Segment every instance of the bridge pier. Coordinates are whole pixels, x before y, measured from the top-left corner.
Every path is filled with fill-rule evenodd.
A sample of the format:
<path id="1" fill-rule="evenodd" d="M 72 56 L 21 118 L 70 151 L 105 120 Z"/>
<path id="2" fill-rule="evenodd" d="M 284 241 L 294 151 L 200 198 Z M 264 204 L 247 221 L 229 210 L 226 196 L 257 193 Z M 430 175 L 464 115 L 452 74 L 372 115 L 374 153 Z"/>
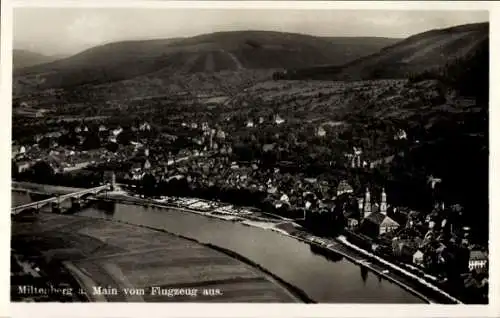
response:
<path id="1" fill-rule="evenodd" d="M 111 191 L 114 191 L 116 187 L 116 176 L 114 172 L 113 172 L 111 176 L 111 181 L 108 189 Z"/>
<path id="2" fill-rule="evenodd" d="M 57 202 L 52 202 L 52 212 L 55 213 L 61 213 L 61 208 L 59 203 Z"/>
<path id="3" fill-rule="evenodd" d="M 80 209 L 82 204 L 82 200 L 80 198 L 72 197 L 71 200 L 71 208 L 72 210 L 76 210 Z"/>

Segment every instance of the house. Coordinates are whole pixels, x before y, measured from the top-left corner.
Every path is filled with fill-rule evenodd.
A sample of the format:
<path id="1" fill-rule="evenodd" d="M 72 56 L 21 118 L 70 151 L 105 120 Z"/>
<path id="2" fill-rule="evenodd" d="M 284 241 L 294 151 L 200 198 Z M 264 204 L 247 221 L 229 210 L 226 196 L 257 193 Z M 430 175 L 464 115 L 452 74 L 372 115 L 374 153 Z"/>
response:
<path id="1" fill-rule="evenodd" d="M 351 185 L 350 186 L 346 180 L 342 180 L 339 184 L 337 188 L 337 197 L 343 194 L 348 193 L 353 193 L 353 189 Z"/>
<path id="2" fill-rule="evenodd" d="M 31 168 L 32 164 L 32 162 L 28 161 L 19 161 L 14 164 L 16 164 L 18 173 L 22 173 L 22 172 L 26 171 Z"/>
<path id="3" fill-rule="evenodd" d="M 11 153 L 12 151 L 12 157 L 16 157 L 19 154 L 20 150 L 20 146 L 16 145 L 13 145 L 12 148 Z"/>
<path id="4" fill-rule="evenodd" d="M 435 250 L 437 257 L 438 264 L 446 264 L 447 255 L 448 253 L 448 249 L 446 245 L 442 243 L 439 243 L 439 245 Z M 440 239 L 438 236 L 438 240 L 441 241 Z"/>
<path id="5" fill-rule="evenodd" d="M 25 146 L 13 146 L 12 149 L 12 153 L 13 157 L 16 157 L 18 155 L 24 155 L 26 153 L 26 149 Z"/>
<path id="6" fill-rule="evenodd" d="M 413 264 L 417 265 L 418 266 L 423 266 L 424 264 L 424 254 L 419 248 L 413 255 Z"/>
<path id="7" fill-rule="evenodd" d="M 112 135 L 116 137 L 124 130 L 120 127 L 119 127 L 113 130 L 112 131 Z"/>
<path id="8" fill-rule="evenodd" d="M 143 176 L 144 178 L 145 173 L 139 170 L 135 170 L 131 172 L 130 173 L 130 178 L 133 180 L 142 180 Z"/>
<path id="9" fill-rule="evenodd" d="M 406 262 L 412 262 L 414 254 L 416 253 L 418 246 L 417 244 L 410 239 L 393 238 L 392 243 L 392 249 L 393 255 Z"/>
<path id="10" fill-rule="evenodd" d="M 222 140 L 226 138 L 226 133 L 222 130 L 218 130 L 216 134 L 216 138 L 218 139 L 222 139 Z"/>
<path id="11" fill-rule="evenodd" d="M 469 270 L 472 271 L 472 270 L 481 271 L 485 270 L 487 268 L 488 258 L 487 253 L 483 251 L 479 250 L 471 250 L 469 258 Z"/>
<path id="12" fill-rule="evenodd" d="M 254 126 L 254 122 L 252 120 L 248 120 L 250 121 L 247 121 L 246 127 L 249 128 L 253 128 Z"/>
<path id="13" fill-rule="evenodd" d="M 272 151 L 274 149 L 275 145 L 276 144 L 264 144 L 262 150 L 263 148 L 263 152 L 265 152 Z"/>
<path id="14" fill-rule="evenodd" d="M 284 118 L 283 120 L 279 115 L 276 115 L 275 119 L 275 123 L 278 125 L 279 125 L 285 122 Z"/>
<path id="15" fill-rule="evenodd" d="M 435 178 L 435 177 L 431 175 L 431 176 L 428 177 L 428 181 L 427 181 L 431 186 L 432 189 L 434 189 L 437 183 L 441 183 L 442 181 L 443 180 L 439 178 Z"/>
<path id="16" fill-rule="evenodd" d="M 354 156 L 353 154 L 349 153 L 344 153 L 344 157 L 346 157 L 346 162 L 344 163 L 348 164 L 354 162 L 353 160 Z"/>
<path id="17" fill-rule="evenodd" d="M 407 139 L 407 135 L 405 131 L 401 129 L 394 135 L 394 139 L 397 140 Z"/>
<path id="18" fill-rule="evenodd" d="M 399 224 L 391 218 L 385 214 L 378 211 L 377 212 L 373 212 L 363 219 L 361 229 L 363 233 L 369 236 L 373 237 L 377 237 L 385 233 L 391 232 L 399 228 Z"/>
<path id="19" fill-rule="evenodd" d="M 362 166 L 361 161 L 361 156 L 362 152 L 361 148 L 353 147 L 353 153 L 345 155 L 351 163 L 351 167 L 354 168 L 358 168 Z"/>
<path id="20" fill-rule="evenodd" d="M 347 225 L 350 230 L 353 230 L 357 228 L 359 224 L 359 221 L 355 218 L 348 218 L 347 221 Z"/>
<path id="21" fill-rule="evenodd" d="M 319 137 L 323 137 L 327 134 L 326 133 L 325 129 L 321 126 L 317 129 L 316 135 Z"/>
<path id="22" fill-rule="evenodd" d="M 435 228 L 436 224 L 436 222 L 431 220 L 430 220 L 426 223 L 428 223 L 428 227 L 430 231 L 431 230 Z"/>
<path id="23" fill-rule="evenodd" d="M 151 129 L 151 127 L 149 123 L 145 122 L 144 123 L 140 125 L 139 130 L 142 131 L 150 131 Z"/>
<path id="24" fill-rule="evenodd" d="M 60 159 L 52 157 L 48 157 L 48 162 L 54 173 L 59 173 L 64 171 L 64 167 Z"/>

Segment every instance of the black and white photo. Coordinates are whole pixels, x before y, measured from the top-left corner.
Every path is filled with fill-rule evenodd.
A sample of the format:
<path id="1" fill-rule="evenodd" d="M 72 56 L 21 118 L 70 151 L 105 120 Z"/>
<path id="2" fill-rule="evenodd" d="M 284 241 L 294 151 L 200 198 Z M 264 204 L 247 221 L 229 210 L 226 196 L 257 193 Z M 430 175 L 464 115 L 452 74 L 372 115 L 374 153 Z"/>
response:
<path id="1" fill-rule="evenodd" d="M 490 14 L 487 10 L 392 10 L 356 9 L 190 8 L 19 6 L 12 10 L 12 86 L 10 292 L 11 302 L 131 302 L 366 304 L 490 304 L 489 192 Z"/>

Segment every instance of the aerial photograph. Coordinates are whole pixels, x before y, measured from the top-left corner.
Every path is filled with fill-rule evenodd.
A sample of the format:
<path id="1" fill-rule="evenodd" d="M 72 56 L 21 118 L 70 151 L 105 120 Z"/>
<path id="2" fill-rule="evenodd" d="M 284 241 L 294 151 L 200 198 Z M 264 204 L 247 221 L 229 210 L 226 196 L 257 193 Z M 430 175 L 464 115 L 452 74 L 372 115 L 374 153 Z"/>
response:
<path id="1" fill-rule="evenodd" d="M 401 304 L 489 304 L 489 60 L 490 32 L 488 11 L 296 9 L 69 7 L 17 7 L 13 9 L 11 188 L 10 302 L 127 302 Z"/>

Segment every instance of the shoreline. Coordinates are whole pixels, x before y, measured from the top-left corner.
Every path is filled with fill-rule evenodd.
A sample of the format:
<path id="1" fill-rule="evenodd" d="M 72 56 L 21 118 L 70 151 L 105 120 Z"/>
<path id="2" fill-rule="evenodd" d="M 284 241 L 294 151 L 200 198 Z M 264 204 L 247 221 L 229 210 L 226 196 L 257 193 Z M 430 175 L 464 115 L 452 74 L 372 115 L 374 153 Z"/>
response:
<path id="1" fill-rule="evenodd" d="M 112 222 L 129 225 L 136 227 L 145 228 L 154 231 L 165 233 L 200 245 L 222 253 L 260 271 L 274 282 L 278 286 L 284 289 L 294 297 L 298 302 L 309 303 L 318 303 L 311 298 L 300 288 L 292 284 L 285 281 L 259 264 L 238 253 L 216 245 L 209 243 L 205 243 L 201 242 L 196 239 L 155 227 L 128 222 L 126 221 L 113 219 Z M 88 286 L 91 279 L 82 273 L 76 278 L 78 281 Z M 94 217 L 79 215 L 76 214 L 75 217 L 84 218 L 95 219 Z M 65 266 L 72 265 L 68 262 L 65 262 Z M 82 271 L 77 269 L 77 273 Z M 82 282 L 86 279 L 86 283 Z"/>
<path id="2" fill-rule="evenodd" d="M 291 223 L 299 230 L 304 230 L 301 226 L 295 223 L 294 220 L 283 218 L 277 220 L 261 218 L 257 220 L 250 215 L 239 216 L 227 214 L 214 214 L 213 211 L 200 211 L 151 199 L 139 198 L 132 196 L 124 191 L 117 191 L 98 195 L 94 200 L 109 201 L 121 204 L 126 204 L 139 205 L 145 207 L 149 207 L 165 209 L 174 209 L 179 211 L 197 214 L 202 216 L 226 221 L 237 222 L 245 226 L 249 226 L 259 228 L 265 230 L 271 230 L 285 236 L 295 239 L 304 243 L 314 245 L 326 251 L 334 252 L 344 257 L 353 264 L 364 267 L 375 274 L 384 278 L 400 287 L 429 304 L 436 303 L 410 286 L 389 275 L 385 271 L 373 267 L 370 261 L 368 265 L 366 259 L 359 260 L 356 257 L 338 249 L 332 248 L 333 242 L 341 244 L 349 249 L 353 249 L 353 247 L 338 239 L 330 239 L 331 243 L 325 245 L 326 239 L 320 238 L 310 234 L 312 239 L 305 238 L 293 235 L 286 231 L 276 227 L 276 225 L 287 222 Z M 432 289 L 454 303 L 457 303 L 454 298 L 434 285 L 427 282 L 425 284 L 421 281 L 417 279 L 416 284 L 421 284 L 422 287 Z M 416 279 L 406 274 L 402 271 L 394 270 L 399 274 L 411 280 Z M 361 252 L 354 249 L 357 252 L 364 255 L 367 259 L 374 259 L 374 257 L 369 257 L 369 252 L 365 251 Z M 268 226 L 256 224 L 253 222 L 267 222 Z M 180 237 L 198 242 L 202 244 L 194 239 L 181 236 Z M 248 260 L 257 267 L 262 270 L 261 266 Z M 12 191 L 24 191 L 21 189 L 14 189 L 13 187 Z M 383 264 L 385 263 L 375 259 L 376 262 Z M 158 230 L 168 232 L 161 229 L 151 228 Z M 319 244 L 316 240 L 323 242 Z M 33 185 L 44 186 L 37 184 L 31 184 Z M 394 265 L 391 267 L 398 267 Z M 131 223 L 123 222 L 129 224 Z M 232 253 L 237 253 L 230 251 Z"/>
<path id="3" fill-rule="evenodd" d="M 99 200 L 110 201 L 122 204 L 128 204 L 139 205 L 147 207 L 154 207 L 166 209 L 174 209 L 179 211 L 197 214 L 205 217 L 214 218 L 227 221 L 237 222 L 245 226 L 249 226 L 259 228 L 265 230 L 270 230 L 291 238 L 295 239 L 304 243 L 313 245 L 324 250 L 336 253 L 344 257 L 353 264 L 367 268 L 370 271 L 397 285 L 425 302 L 429 304 L 435 303 L 426 296 L 400 281 L 375 268 L 342 251 L 330 247 L 331 244 L 326 245 L 297 236 L 291 234 L 284 230 L 272 226 L 268 227 L 259 226 L 255 224 L 250 223 L 246 217 L 242 216 L 232 216 L 226 217 L 219 215 L 215 215 L 208 212 L 202 212 L 183 207 L 172 206 L 165 203 L 156 202 L 155 200 L 138 198 L 123 194 L 115 194 L 115 195 L 108 193 L 106 198 L 99 198 Z M 210 244 L 210 246 L 214 246 L 218 249 L 226 250 L 226 249 Z M 263 269 L 260 265 L 256 264 L 261 270 Z M 236 252 L 231 251 L 229 252 L 237 254 Z M 281 220 L 283 221 L 276 224 L 288 221 Z M 287 222 L 294 222 L 291 220 Z M 254 264 L 251 260 L 248 260 Z"/>

